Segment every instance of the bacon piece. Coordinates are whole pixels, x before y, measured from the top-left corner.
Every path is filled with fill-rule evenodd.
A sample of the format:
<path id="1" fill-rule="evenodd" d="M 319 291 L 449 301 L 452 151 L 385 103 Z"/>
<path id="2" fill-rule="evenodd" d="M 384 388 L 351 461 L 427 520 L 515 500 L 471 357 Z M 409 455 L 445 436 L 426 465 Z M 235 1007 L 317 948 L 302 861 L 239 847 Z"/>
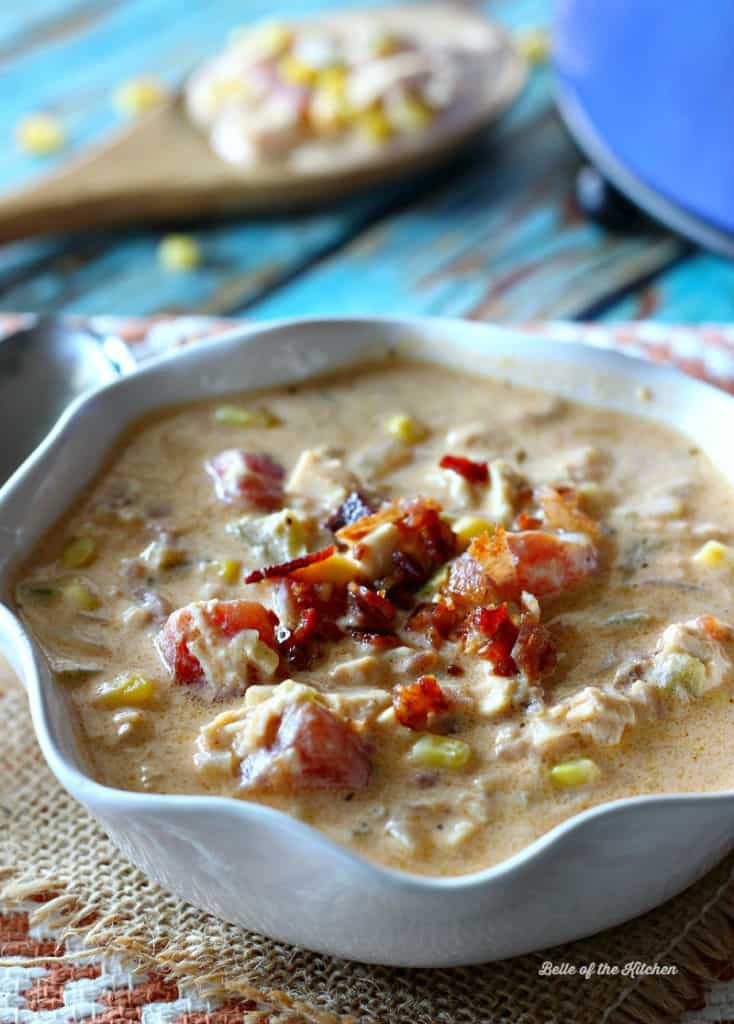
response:
<path id="1" fill-rule="evenodd" d="M 248 755 L 240 764 L 243 787 L 271 791 L 283 791 L 344 788 L 352 790 L 362 789 L 368 784 L 371 768 L 370 757 L 363 741 L 349 724 L 318 703 L 311 701 L 288 705 L 277 726 L 277 730 L 269 745 Z"/>
<path id="2" fill-rule="evenodd" d="M 519 628 L 511 618 L 507 604 L 504 603 L 493 608 L 481 608 L 476 610 L 471 617 L 465 646 L 472 652 L 491 662 L 495 674 L 502 676 L 511 676 L 517 674 L 518 668 L 511 655 L 519 634 Z"/>
<path id="3" fill-rule="evenodd" d="M 456 553 L 456 535 L 441 517 L 441 506 L 431 499 L 417 498 L 410 500 L 400 500 L 384 506 L 377 512 L 340 529 L 337 533 L 338 539 L 352 546 L 358 559 L 359 542 L 379 526 L 391 522 L 397 529 L 396 547 L 393 553 L 389 572 L 375 583 L 375 589 L 384 590 L 393 602 L 404 603 L 408 595 L 421 586 L 429 576 Z"/>
<path id="4" fill-rule="evenodd" d="M 556 646 L 552 635 L 549 629 L 535 621 L 533 616 L 523 613 L 521 617 L 518 635 L 511 652 L 511 656 L 517 666 L 529 681 L 533 681 L 553 671 L 556 666 L 557 658 Z"/>
<path id="5" fill-rule="evenodd" d="M 285 471 L 281 465 L 267 454 L 246 452 L 238 449 L 230 449 L 221 452 L 205 462 L 205 469 L 213 480 L 217 497 L 226 503 L 239 503 L 259 510 L 274 511 L 283 505 Z"/>
<path id="6" fill-rule="evenodd" d="M 389 599 L 365 586 L 353 582 L 347 586 L 347 600 L 346 625 L 354 631 L 380 635 L 393 633 L 396 608 Z"/>
<path id="7" fill-rule="evenodd" d="M 208 682 L 199 659 L 190 651 L 190 646 L 194 641 L 215 642 L 220 639 L 231 639 L 244 630 L 256 630 L 261 641 L 276 651 L 275 628 L 278 619 L 258 602 L 238 600 L 197 603 L 181 608 L 172 613 L 157 638 L 158 649 L 175 682 L 181 685 L 193 685 Z"/>
<path id="8" fill-rule="evenodd" d="M 532 516 L 524 512 L 520 512 L 515 519 L 515 525 L 518 530 L 538 529 L 543 526 L 543 520 L 536 516 Z"/>
<path id="9" fill-rule="evenodd" d="M 281 626 L 276 634 L 281 654 L 293 668 L 302 669 L 308 667 L 318 649 L 318 645 L 324 641 L 333 641 L 341 637 L 341 630 L 335 622 L 344 614 L 346 602 L 346 592 L 344 588 L 309 583 L 288 577 L 279 581 L 279 586 L 285 588 L 284 602 L 294 610 L 296 623 L 292 629 Z"/>
<path id="10" fill-rule="evenodd" d="M 471 484 L 487 484 L 489 480 L 489 471 L 487 462 L 477 462 L 461 456 L 447 455 L 443 456 L 439 463 L 440 467 L 454 472 L 461 476 Z"/>
<path id="11" fill-rule="evenodd" d="M 459 615 L 455 607 L 443 601 L 420 603 L 412 613 L 406 623 L 406 628 L 410 631 L 424 634 L 434 648 L 440 648 L 445 640 L 449 637 L 458 625 Z"/>
<path id="12" fill-rule="evenodd" d="M 361 491 L 352 491 L 331 516 L 327 519 L 325 524 L 328 529 L 335 533 L 346 526 L 353 524 L 366 517 L 374 514 L 375 510 L 371 505 L 367 497 Z"/>
<path id="13" fill-rule="evenodd" d="M 245 584 L 261 582 L 266 579 L 278 578 L 291 576 L 298 570 L 326 559 L 335 553 L 336 549 L 333 544 L 324 549 L 281 563 L 250 572 L 244 579 Z"/>
<path id="14" fill-rule="evenodd" d="M 432 718 L 449 710 L 450 702 L 433 675 L 424 675 L 413 683 L 397 685 L 393 691 L 393 705 L 397 719 L 403 725 L 413 730 L 425 730 Z"/>

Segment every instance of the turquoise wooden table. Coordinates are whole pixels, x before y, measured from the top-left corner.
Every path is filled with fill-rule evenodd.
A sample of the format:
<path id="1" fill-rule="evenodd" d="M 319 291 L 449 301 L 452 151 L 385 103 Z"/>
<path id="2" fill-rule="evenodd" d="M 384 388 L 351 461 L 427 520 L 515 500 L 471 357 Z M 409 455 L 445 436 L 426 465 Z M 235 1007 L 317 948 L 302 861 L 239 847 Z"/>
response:
<path id="1" fill-rule="evenodd" d="M 175 274 L 160 267 L 156 253 L 158 241 L 171 228 L 112 232 L 13 244 L 0 249 L 0 309 L 10 311 L 147 314 L 162 312 L 268 317 L 292 314 L 418 312 L 513 322 L 558 318 L 616 320 L 644 317 L 665 321 L 734 321 L 734 264 L 699 251 L 655 226 L 613 235 L 582 218 L 572 199 L 578 157 L 553 108 L 550 70 L 540 63 L 513 109 L 450 171 L 364 195 L 324 211 L 285 218 L 184 225 L 202 246 L 203 262 L 194 272 Z M 134 75 L 151 73 L 174 85 L 197 60 L 221 43 L 231 27 L 274 12 L 271 0 L 212 0 L 200 3 L 162 0 L 29 0 L 24 4 L 2 4 L 0 11 L 0 122 L 5 137 L 0 152 L 0 189 L 24 185 L 117 126 L 120 119 L 111 100 L 116 87 Z M 59 115 L 70 137 L 63 152 L 44 159 L 22 155 L 13 143 L 13 128 L 22 117 L 40 110 Z M 486 0 L 480 5 L 516 33 L 548 26 L 550 0 Z M 292 15 L 336 5 L 335 0 L 281 0 L 277 12 Z M 358 0 L 338 0 L 339 6 L 364 5 Z"/>

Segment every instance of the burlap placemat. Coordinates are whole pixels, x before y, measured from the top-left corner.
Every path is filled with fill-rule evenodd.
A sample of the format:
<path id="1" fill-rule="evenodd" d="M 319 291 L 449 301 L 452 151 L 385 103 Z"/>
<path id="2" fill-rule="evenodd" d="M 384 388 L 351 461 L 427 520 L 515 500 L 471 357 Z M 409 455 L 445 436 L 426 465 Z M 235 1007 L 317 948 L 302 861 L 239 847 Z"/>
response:
<path id="1" fill-rule="evenodd" d="M 24 695 L 10 686 L 0 696 L 0 899 L 6 902 L 42 898 L 32 918 L 83 938 L 85 947 L 126 957 L 197 986 L 206 994 L 247 997 L 282 1009 L 273 1020 L 373 1024 L 562 1024 L 619 1024 L 668 1022 L 698 1000 L 702 978 L 714 977 L 734 948 L 734 856 L 676 899 L 631 923 L 580 942 L 497 964 L 450 970 L 407 970 L 364 966 L 298 950 L 221 922 L 161 890 L 122 857 L 93 819 L 60 788 L 46 766 L 35 741 Z M 607 964 L 620 967 L 620 974 L 548 976 L 541 972 L 545 961 L 576 966 Z M 632 963 L 666 965 L 676 973 L 643 977 L 625 975 L 623 966 Z"/>

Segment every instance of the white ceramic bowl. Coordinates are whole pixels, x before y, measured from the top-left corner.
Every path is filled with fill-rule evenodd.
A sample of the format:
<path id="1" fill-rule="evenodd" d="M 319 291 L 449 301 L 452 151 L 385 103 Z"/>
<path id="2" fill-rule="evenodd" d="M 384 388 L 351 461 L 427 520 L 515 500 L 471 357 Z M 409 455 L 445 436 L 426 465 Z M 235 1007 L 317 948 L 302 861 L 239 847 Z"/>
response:
<path id="1" fill-rule="evenodd" d="M 165 887 L 218 916 L 282 940 L 343 957 L 386 964 L 418 966 L 454 965 L 497 959 L 584 936 L 648 910 L 688 886 L 734 846 L 734 793 L 650 796 L 616 801 L 577 815 L 494 868 L 461 877 L 434 879 L 390 870 L 368 862 L 279 811 L 228 798 L 149 795 L 115 790 L 98 784 L 83 771 L 62 692 L 54 684 L 43 656 L 13 614 L 0 606 L 0 647 L 27 686 L 37 736 L 47 761 L 62 785 L 92 812 L 127 857 Z M 371 357 L 392 346 L 478 374 L 497 375 L 607 407 L 640 412 L 637 389 L 647 385 L 655 395 L 646 415 L 682 428 L 734 481 L 734 399 L 681 374 L 600 350 L 527 338 L 507 330 L 467 322 L 411 319 L 333 320 L 285 322 L 239 329 L 219 341 L 165 358 L 75 403 L 49 437 L 0 492 L 0 597 L 8 601 L 12 569 L 93 475 L 124 426 L 164 404 L 294 381 Z"/>

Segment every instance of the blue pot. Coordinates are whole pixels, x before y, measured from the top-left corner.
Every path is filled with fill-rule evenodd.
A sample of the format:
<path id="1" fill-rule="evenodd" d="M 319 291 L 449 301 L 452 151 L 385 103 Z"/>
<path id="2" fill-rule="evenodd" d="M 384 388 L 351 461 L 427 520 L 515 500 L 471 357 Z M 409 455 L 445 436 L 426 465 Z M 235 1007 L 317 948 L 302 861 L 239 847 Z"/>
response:
<path id="1" fill-rule="evenodd" d="M 554 51 L 559 108 L 571 132 L 601 172 L 636 203 L 667 224 L 700 243 L 734 256 L 734 0 L 555 0 Z"/>

